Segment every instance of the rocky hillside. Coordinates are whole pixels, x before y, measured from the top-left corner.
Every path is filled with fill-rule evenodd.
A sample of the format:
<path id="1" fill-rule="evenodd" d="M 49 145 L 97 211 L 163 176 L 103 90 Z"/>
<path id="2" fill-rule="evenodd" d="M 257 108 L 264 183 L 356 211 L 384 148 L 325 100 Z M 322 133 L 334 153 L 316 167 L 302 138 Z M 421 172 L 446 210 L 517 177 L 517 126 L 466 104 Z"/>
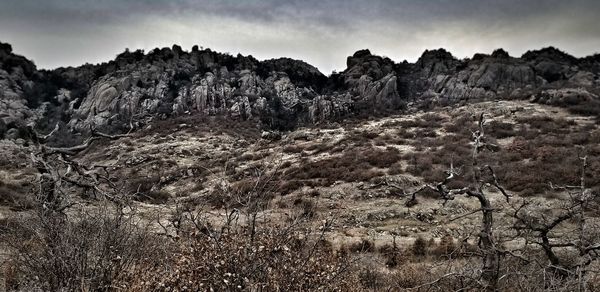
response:
<path id="1" fill-rule="evenodd" d="M 556 282 L 565 287 L 555 291 L 576 291 L 583 279 L 598 288 L 598 274 L 600 167 L 600 55 L 578 59 L 553 48 L 531 51 L 516 59 L 502 50 L 460 61 L 444 50 L 426 51 L 416 63 L 398 63 L 364 49 L 347 58 L 347 70 L 327 76 L 305 62 L 285 58 L 259 61 L 251 56 L 233 56 L 195 47 L 188 53 L 177 46 L 145 52 L 124 52 L 108 63 L 39 71 L 32 62 L 13 53 L 10 44 L 0 47 L 0 290 L 20 291 L 53 290 L 51 285 L 89 285 L 88 291 L 121 286 L 123 291 L 147 291 L 155 288 L 205 290 L 214 286 L 223 290 L 315 290 L 315 279 L 339 290 L 342 282 L 360 291 L 421 289 L 439 283 L 441 291 L 462 289 L 482 273 L 491 253 L 498 261 L 500 291 L 529 286 L 548 290 Z M 569 274 L 554 278 L 554 267 Z M 570 265 L 587 261 L 590 266 Z M 97 275 L 112 275 L 97 281 Z"/>
<path id="2" fill-rule="evenodd" d="M 156 120 L 185 115 L 220 116 L 238 120 L 252 120 L 260 129 L 289 130 L 298 126 L 336 120 L 351 116 L 384 114 L 408 108 L 500 99 L 528 99 L 532 101 L 566 107 L 578 113 L 597 115 L 600 111 L 599 89 L 600 55 L 578 59 L 552 47 L 526 53 L 519 58 L 509 56 L 504 50 L 498 49 L 490 55 L 478 54 L 469 59 L 459 60 L 443 49 L 426 51 L 416 63 L 396 63 L 388 58 L 372 55 L 369 50 L 362 50 L 347 58 L 347 70 L 327 76 L 305 62 L 285 58 L 260 61 L 251 56 L 233 56 L 194 46 L 191 51 L 185 51 L 177 45 L 148 52 L 127 50 L 108 63 L 56 69 L 52 71 L 37 70 L 34 64 L 26 58 L 13 54 L 10 44 L 0 44 L 0 137 L 11 138 L 23 137 L 27 132 L 22 130 L 29 124 L 35 124 L 39 129 L 48 130 L 59 122 L 62 131 L 86 133 L 92 127 L 114 132 L 141 128 Z"/>

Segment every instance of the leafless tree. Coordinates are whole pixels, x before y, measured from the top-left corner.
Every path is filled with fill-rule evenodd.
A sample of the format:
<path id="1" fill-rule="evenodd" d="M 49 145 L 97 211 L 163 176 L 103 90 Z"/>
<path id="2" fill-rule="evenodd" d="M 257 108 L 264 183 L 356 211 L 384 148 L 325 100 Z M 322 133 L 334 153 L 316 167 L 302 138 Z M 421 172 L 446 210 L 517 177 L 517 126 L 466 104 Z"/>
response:
<path id="1" fill-rule="evenodd" d="M 599 222 L 589 214 L 599 207 L 598 194 L 587 187 L 585 182 L 587 162 L 587 156 L 580 157 L 580 158 L 581 163 L 579 185 L 573 185 L 557 186 L 550 183 L 550 187 L 554 190 L 565 193 L 568 197 L 560 206 L 556 207 L 541 208 L 529 200 L 525 200 L 513 208 L 513 215 L 515 222 L 513 227 L 517 232 L 519 237 L 524 238 L 526 246 L 533 245 L 542 249 L 547 261 L 534 260 L 538 265 L 552 275 L 565 280 L 569 278 L 578 280 L 579 291 L 586 291 L 586 275 L 591 271 L 598 272 L 590 266 L 600 258 L 600 229 Z"/>
<path id="2" fill-rule="evenodd" d="M 496 291 L 500 275 L 500 258 L 504 251 L 498 245 L 494 233 L 494 223 L 493 214 L 497 211 L 492 205 L 486 192 L 486 186 L 492 186 L 502 193 L 502 194 L 508 202 L 511 197 L 499 183 L 493 168 L 489 165 L 485 164 L 480 164 L 479 153 L 484 150 L 497 148 L 497 146 L 487 142 L 484 129 L 485 123 L 485 114 L 479 114 L 478 127 L 472 134 L 473 142 L 471 173 L 471 182 L 469 186 L 461 188 L 449 188 L 448 185 L 452 180 L 461 174 L 461 171 L 456 168 L 451 164 L 445 179 L 435 185 L 427 184 L 410 193 L 403 193 L 409 198 L 406 202 L 406 206 L 411 206 L 417 203 L 417 195 L 425 191 L 432 191 L 439 194 L 440 198 L 446 202 L 460 195 L 477 199 L 481 207 L 476 211 L 482 214 L 480 231 L 478 235 L 479 240 L 478 244 L 481 250 L 482 265 L 479 285 L 484 289 L 488 291 Z"/>
<path id="3" fill-rule="evenodd" d="M 52 132 L 45 135 L 40 134 L 30 127 L 31 134 L 35 147 L 31 154 L 31 158 L 39 173 L 40 182 L 37 194 L 38 201 L 42 204 L 44 209 L 61 212 L 75 204 L 70 196 L 71 188 L 77 188 L 81 191 L 76 193 L 91 193 L 93 197 L 101 196 L 106 199 L 117 200 L 116 196 L 123 192 L 123 189 L 115 184 L 109 171 L 109 166 L 96 164 L 90 165 L 85 165 L 75 160 L 74 156 L 88 149 L 95 141 L 120 139 L 130 134 L 110 135 L 91 129 L 89 137 L 81 144 L 68 147 L 56 147 L 48 146 L 46 142 L 59 130 L 58 123 Z"/>
<path id="4" fill-rule="evenodd" d="M 91 136 L 82 144 L 70 147 L 52 147 L 45 143 L 58 129 L 58 125 L 52 132 L 43 136 L 34 131 L 35 151 L 30 155 L 39 173 L 39 186 L 36 194 L 37 202 L 33 212 L 10 219 L 8 224 L 0 232 L 0 244 L 8 248 L 11 265 L 17 273 L 16 278 L 11 280 L 11 289 L 54 291 L 113 291 L 119 289 L 118 284 L 129 276 L 129 270 L 150 258 L 155 259 L 160 258 L 157 238 L 146 229 L 150 227 L 135 216 L 135 207 L 129 203 L 128 196 L 115 184 L 108 167 L 100 165 L 87 166 L 77 161 L 73 156 L 85 150 L 96 141 L 104 139 L 117 139 L 126 135 L 109 135 L 92 130 Z M 79 206 L 77 196 L 90 191 L 97 199 L 95 204 Z"/>

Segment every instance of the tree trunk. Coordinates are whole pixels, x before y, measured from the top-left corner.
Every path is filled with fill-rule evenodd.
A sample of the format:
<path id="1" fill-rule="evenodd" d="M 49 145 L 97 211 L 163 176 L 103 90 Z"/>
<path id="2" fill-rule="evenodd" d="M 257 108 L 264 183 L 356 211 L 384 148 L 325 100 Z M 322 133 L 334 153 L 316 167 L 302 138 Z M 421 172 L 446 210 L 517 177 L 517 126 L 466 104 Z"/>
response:
<path id="1" fill-rule="evenodd" d="M 500 261 L 498 252 L 496 248 L 493 236 L 493 210 L 489 201 L 483 193 L 481 192 L 474 195 L 479 199 L 482 210 L 482 227 L 479 245 L 483 252 L 483 256 L 482 279 L 484 283 L 486 291 L 496 291 L 498 282 Z"/>

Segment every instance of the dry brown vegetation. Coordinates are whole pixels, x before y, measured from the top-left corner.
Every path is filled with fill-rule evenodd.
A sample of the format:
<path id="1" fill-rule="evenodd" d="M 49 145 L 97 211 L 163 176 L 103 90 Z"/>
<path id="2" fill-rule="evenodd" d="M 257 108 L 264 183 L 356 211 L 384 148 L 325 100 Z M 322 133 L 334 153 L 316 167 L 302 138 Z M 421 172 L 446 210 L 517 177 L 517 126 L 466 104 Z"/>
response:
<path id="1" fill-rule="evenodd" d="M 8 206 L 10 208 L 14 210 L 27 210 L 33 208 L 34 203 L 32 198 L 28 191 L 30 187 L 29 183 L 25 182 L 18 183 L 0 181 L 0 205 Z"/>
<path id="2" fill-rule="evenodd" d="M 483 280 L 482 259 L 492 250 L 498 257 L 498 291 L 597 291 L 600 280 L 597 272 L 598 228 L 600 129 L 587 118 L 552 112 L 553 108 L 536 109 L 533 114 L 518 110 L 486 114 L 485 145 L 478 154 L 478 165 L 473 165 L 473 131 L 477 131 L 478 114 L 495 107 L 446 109 L 375 121 L 357 122 L 348 128 L 307 129 L 276 141 L 258 140 L 256 131 L 233 125 L 220 130 L 218 123 L 189 120 L 169 121 L 131 136 L 92 145 L 84 154 L 45 157 L 58 172 L 59 182 L 15 176 L 0 183 L 0 204 L 13 211 L 0 219 L 0 247 L 9 256 L 2 268 L 7 288 L 19 291 L 196 291 L 200 290 L 291 291 L 428 291 L 481 290 L 488 287 Z M 481 244 L 481 217 L 486 210 L 493 215 L 493 248 Z M 479 170 L 476 190 L 489 197 L 492 208 L 482 208 L 466 190 L 473 191 L 473 173 Z M 494 187 L 494 176 L 482 166 L 490 166 L 497 181 L 510 195 L 510 203 Z M 425 184 L 434 188 L 425 188 L 411 201 L 411 194 Z M 585 171 L 581 169 L 582 156 L 587 156 Z M 49 197 L 50 186 L 60 191 Z M 8 170 L 17 173 L 20 166 L 14 165 Z M 91 175 L 98 168 L 102 169 L 94 179 Z M 70 164 L 74 172 L 64 171 Z"/>
<path id="3" fill-rule="evenodd" d="M 314 161 L 301 162 L 299 166 L 287 169 L 284 173 L 285 179 L 289 181 L 306 180 L 320 180 L 321 185 L 330 185 L 336 181 L 356 182 L 357 181 L 369 181 L 370 179 L 384 175 L 382 169 L 390 167 L 400 160 L 401 156 L 398 150 L 390 147 L 383 150 L 376 148 L 356 148 L 345 151 L 340 155 Z"/>
<path id="4" fill-rule="evenodd" d="M 592 174 L 600 172 L 600 149 L 598 142 L 600 131 L 594 127 L 577 127 L 573 121 L 545 116 L 530 116 L 526 117 L 518 117 L 515 124 L 492 120 L 487 129 L 488 135 L 496 139 L 512 139 L 508 145 L 499 145 L 498 140 L 490 143 L 498 146 L 493 149 L 493 154 L 486 154 L 485 162 L 500 166 L 497 174 L 499 180 L 505 182 L 506 188 L 526 196 L 545 195 L 549 190 L 549 181 L 560 184 L 576 184 L 578 179 L 578 156 L 587 155 L 591 157 L 589 168 L 590 170 L 586 177 L 590 185 L 600 185 L 600 180 Z M 475 118 L 468 113 L 457 117 L 443 127 L 448 134 L 435 140 L 421 139 L 414 145 L 423 150 L 407 154 L 402 158 L 409 163 L 407 172 L 421 177 L 428 182 L 439 181 L 445 168 L 453 161 L 468 171 L 469 165 L 458 164 L 469 160 L 469 141 Z M 455 186 L 460 186 L 461 182 L 457 181 Z"/>

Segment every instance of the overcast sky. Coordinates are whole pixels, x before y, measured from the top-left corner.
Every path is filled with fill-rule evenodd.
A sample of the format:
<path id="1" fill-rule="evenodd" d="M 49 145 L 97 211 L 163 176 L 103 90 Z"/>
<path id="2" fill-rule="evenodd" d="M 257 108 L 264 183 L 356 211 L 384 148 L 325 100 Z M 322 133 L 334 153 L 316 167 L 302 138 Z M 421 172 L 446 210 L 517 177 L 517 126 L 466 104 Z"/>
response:
<path id="1" fill-rule="evenodd" d="M 346 57 L 359 49 L 368 48 L 374 53 L 387 56 L 396 61 L 415 61 L 425 49 L 445 48 L 459 58 L 470 57 L 476 52 L 490 53 L 496 48 L 503 47 L 512 55 L 519 56 L 526 51 L 552 45 L 576 56 L 583 56 L 600 52 L 600 1 L 592 0 L 343 0 L 146 0 L 0 0 L 0 41 L 12 43 L 15 52 L 34 60 L 38 67 L 45 68 L 101 62 L 112 59 L 126 48 L 148 50 L 177 43 L 188 51 L 194 44 L 224 52 L 250 54 L 261 60 L 283 56 L 304 60 L 316 66 L 324 73 L 344 69 Z"/>

